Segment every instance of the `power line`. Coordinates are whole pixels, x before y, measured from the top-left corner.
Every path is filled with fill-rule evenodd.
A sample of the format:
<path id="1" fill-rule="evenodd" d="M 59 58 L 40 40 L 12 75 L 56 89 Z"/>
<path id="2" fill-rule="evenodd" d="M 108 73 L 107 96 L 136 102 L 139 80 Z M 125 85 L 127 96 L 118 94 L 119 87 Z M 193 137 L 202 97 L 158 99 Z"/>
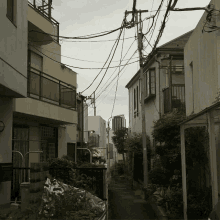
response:
<path id="1" fill-rule="evenodd" d="M 112 57 L 106 70 L 105 73 L 100 82 L 96 88 L 94 92 L 97 90 L 104 78 L 107 72 L 113 58 L 115 54 L 119 41 L 119 40 L 117 40 L 117 43 L 114 51 Z M 119 39 L 120 39 L 123 29 L 121 29 L 120 33 L 118 38 Z M 124 25 L 125 20 L 124 18 L 123 23 Z"/>
<path id="2" fill-rule="evenodd" d="M 93 42 L 97 42 L 95 43 L 99 42 L 103 42 L 114 41 L 117 39 L 106 40 L 92 41 L 71 41 L 62 39 L 62 41 L 67 42 L 90 42 L 88 43 Z M 42 40 L 44 41 L 31 41 L 34 42 L 43 42 L 52 41 L 50 40 L 44 40 L 46 41 Z M 131 39 L 134 37 L 126 37 L 128 38 L 124 38 L 127 40 L 127 39 Z M 122 40 L 123 40 L 123 39 L 119 39 Z"/>
<path id="3" fill-rule="evenodd" d="M 78 69 L 102 69 L 100 70 L 104 69 L 115 68 L 119 66 L 115 66 L 104 68 L 92 68 L 86 67 L 88 68 L 84 67 L 79 67 L 73 66 L 66 64 L 60 62 L 55 60 L 43 53 L 35 47 L 36 46 L 30 45 L 36 50 L 42 54 L 44 56 L 54 61 L 55 62 L 59 63 L 66 66 Z M 138 60 L 127 64 L 120 65 L 122 66 L 127 65 L 128 65 L 138 62 Z"/>
<path id="4" fill-rule="evenodd" d="M 90 85 L 85 89 L 80 93 L 82 93 L 87 90 L 87 89 L 91 87 L 91 86 L 100 74 L 102 70 L 103 70 L 105 65 L 108 61 L 110 57 L 114 47 L 116 43 L 120 42 L 118 41 L 117 40 L 121 38 L 120 37 L 122 32 L 121 31 L 118 37 L 118 38 L 115 42 L 112 48 L 106 61 L 103 66 L 103 67 L 99 73 L 97 75 Z M 111 62 L 112 61 L 110 61 L 109 66 Z M 122 23 L 123 25 L 124 20 Z M 95 89 L 94 93 L 96 91 Z M 117 49 L 117 44 L 116 47 Z"/>
<path id="5" fill-rule="evenodd" d="M 116 88 L 114 101 L 112 111 L 111 116 L 111 118 L 114 110 L 114 109 L 116 97 L 118 84 L 120 70 L 120 66 L 119 68 L 119 72 L 118 75 Z M 121 64 L 123 50 L 124 40 L 125 30 L 124 28 L 124 33 L 123 37 L 122 46 L 121 54 L 120 63 Z M 135 2 L 137 1 L 135 0 L 134 0 Z"/>
<path id="6" fill-rule="evenodd" d="M 118 67 L 117 67 L 110 77 L 108 79 L 106 82 L 97 94 L 99 94 L 100 93 L 102 89 L 106 84 L 109 80 L 114 74 L 116 72 L 117 68 L 120 68 Z M 124 59 L 132 46 L 135 41 L 135 39 L 132 44 L 130 46 L 123 58 Z M 126 60 L 130 60 L 131 58 L 130 59 L 126 59 Z M 133 57 L 132 59 L 134 59 Z"/>
<path id="7" fill-rule="evenodd" d="M 53 54 L 59 55 L 59 56 L 71 59 L 75 60 L 88 62 L 99 63 L 103 63 L 105 62 L 92 61 L 79 59 L 71 57 L 66 56 L 56 53 L 53 52 L 42 48 L 39 46 L 34 45 L 37 47 L 42 49 L 40 50 L 43 50 L 49 52 Z M 134 57 L 136 58 L 132 58 L 132 59 L 136 59 L 139 57 Z M 111 61 L 114 62 L 120 62 L 118 61 Z M 31 42 L 33 42 L 32 40 Z M 123 61 L 125 61 L 124 59 Z"/>

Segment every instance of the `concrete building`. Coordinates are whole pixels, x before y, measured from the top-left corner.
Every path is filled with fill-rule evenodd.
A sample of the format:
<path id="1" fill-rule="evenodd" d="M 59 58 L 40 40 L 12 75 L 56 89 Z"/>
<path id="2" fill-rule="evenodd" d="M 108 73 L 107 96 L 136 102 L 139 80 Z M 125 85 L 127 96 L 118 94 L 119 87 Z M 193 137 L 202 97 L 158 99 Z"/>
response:
<path id="1" fill-rule="evenodd" d="M 95 132 L 95 134 L 99 135 L 99 150 L 101 150 L 102 154 L 102 158 L 107 158 L 106 151 L 106 121 L 100 116 L 88 116 L 88 129 L 89 131 L 94 130 Z"/>
<path id="2" fill-rule="evenodd" d="M 220 86 L 220 31 L 219 29 L 212 32 L 202 32 L 205 21 L 207 25 L 220 27 L 220 17 L 218 11 L 216 16 L 211 16 L 211 20 L 207 20 L 207 12 L 205 11 L 185 46 L 184 51 L 185 82 L 186 92 L 185 91 L 186 100 L 186 113 L 187 119 L 180 125 L 181 137 L 182 172 L 183 197 L 184 209 L 184 219 L 187 219 L 187 183 L 186 185 L 187 178 L 186 174 L 185 141 L 185 129 L 192 127 L 201 126 L 207 127 L 209 134 L 209 154 L 208 154 L 210 166 L 208 168 L 210 174 L 210 178 L 206 178 L 205 184 L 207 187 L 211 186 L 212 190 L 212 203 L 213 209 L 219 200 L 220 190 L 220 132 L 220 110 L 219 112 L 220 106 L 219 92 Z M 216 0 L 212 0 L 210 3 L 214 5 L 214 9 L 220 10 L 220 2 Z M 198 171 L 197 180 L 199 177 L 199 172 Z"/>
<path id="3" fill-rule="evenodd" d="M 28 25 L 27 21 L 28 5 L 27 1 L 17 0 L 15 4 L 7 4 L 7 0 L 0 2 L 0 25 L 1 29 L 0 40 L 0 171 L 1 169 L 0 178 L 0 206 L 9 206 L 11 199 L 11 179 L 10 172 L 5 171 L 8 169 L 12 171 L 12 137 L 13 115 L 13 99 L 17 97 L 21 99 L 27 97 L 27 59 Z"/>
<path id="4" fill-rule="evenodd" d="M 76 93 L 76 84 L 77 74 L 73 71 L 61 63 L 61 46 L 59 43 L 59 24 L 51 15 L 51 5 L 46 1 L 47 7 L 40 7 L 43 3 L 37 0 L 35 6 L 33 1 L 16 0 L 7 2 L 15 2 L 12 6 L 5 1 L 1 2 L 1 26 L 5 31 L 1 34 L 0 49 L 1 64 L 0 71 L 1 97 L 0 99 L 2 103 L 0 117 L 6 126 L 4 130 L 0 135 L 0 147 L 1 162 L 13 163 L 13 167 L 20 167 L 22 166 L 29 167 L 32 162 L 43 162 L 50 158 L 59 157 L 68 154 L 73 154 L 76 143 L 77 116 Z M 19 173 L 13 170 L 12 187 L 10 187 L 10 182 L 3 184 L 0 190 L 0 203 L 8 204 L 12 198 L 19 197 L 18 191 L 20 182 L 19 177 Z M 26 179 L 21 181 L 30 182 L 29 172 L 26 172 Z M 29 153 L 33 151 L 43 151 L 43 153 Z M 22 162 L 21 154 L 23 155 L 27 154 Z M 8 7 L 14 8 L 9 10 Z"/>

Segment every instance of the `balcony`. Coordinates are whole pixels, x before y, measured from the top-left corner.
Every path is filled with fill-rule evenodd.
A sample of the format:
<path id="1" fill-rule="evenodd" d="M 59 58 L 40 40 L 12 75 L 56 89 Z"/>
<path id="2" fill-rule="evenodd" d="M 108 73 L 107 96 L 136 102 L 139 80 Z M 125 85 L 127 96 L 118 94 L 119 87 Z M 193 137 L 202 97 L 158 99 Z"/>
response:
<path id="1" fill-rule="evenodd" d="M 47 44 L 53 41 L 59 43 L 59 24 L 56 20 L 52 18 L 51 14 L 51 10 L 53 9 L 52 5 L 51 0 L 28 0 L 28 24 L 29 36 L 28 36 L 30 40 L 36 43 L 42 44 Z M 45 33 L 48 33 L 55 36 L 46 35 Z M 40 32 L 44 32 L 44 33 L 40 33 Z"/>
<path id="2" fill-rule="evenodd" d="M 67 108 L 71 110 L 76 110 L 76 88 L 51 76 L 32 67 L 29 67 L 28 74 L 28 96 L 32 98 L 41 100 L 42 101 L 47 102 L 51 104 L 58 105 L 64 108 Z"/>
<path id="3" fill-rule="evenodd" d="M 172 110 L 176 109 L 179 111 L 184 111 L 185 113 L 185 85 L 179 84 L 180 85 L 175 84 L 177 85 L 172 85 L 172 89 L 171 91 L 170 87 L 163 89 L 164 107 L 164 114 L 165 114 L 172 111 Z"/>

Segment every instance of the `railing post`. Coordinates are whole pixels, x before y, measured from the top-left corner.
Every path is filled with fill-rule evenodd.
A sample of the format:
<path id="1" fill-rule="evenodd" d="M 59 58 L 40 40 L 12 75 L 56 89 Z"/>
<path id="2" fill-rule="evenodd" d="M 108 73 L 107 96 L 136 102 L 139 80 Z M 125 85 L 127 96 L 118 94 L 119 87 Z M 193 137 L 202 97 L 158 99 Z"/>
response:
<path id="1" fill-rule="evenodd" d="M 52 1 L 50 0 L 48 0 L 48 14 L 50 21 L 51 19 L 51 13 Z"/>
<path id="2" fill-rule="evenodd" d="M 34 7 L 35 9 L 36 7 L 36 0 L 33 1 Z"/>
<path id="3" fill-rule="evenodd" d="M 61 89 L 60 80 L 59 83 L 59 104 L 61 107 Z"/>

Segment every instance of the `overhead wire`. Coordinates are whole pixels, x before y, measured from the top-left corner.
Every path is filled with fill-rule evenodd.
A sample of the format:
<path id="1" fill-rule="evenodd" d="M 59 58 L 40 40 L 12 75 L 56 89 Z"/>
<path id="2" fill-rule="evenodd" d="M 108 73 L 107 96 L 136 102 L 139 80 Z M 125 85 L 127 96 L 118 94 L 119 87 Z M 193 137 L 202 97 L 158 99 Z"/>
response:
<path id="1" fill-rule="evenodd" d="M 34 45 L 37 47 L 42 49 L 40 50 L 46 51 L 53 54 L 59 55 L 59 56 L 71 59 L 75 60 L 88 62 L 99 63 L 104 63 L 104 61 L 102 62 L 88 60 L 84 60 L 71 57 L 63 55 L 56 53 L 53 52 L 40 47 L 41 46 L 38 46 Z M 134 59 L 138 59 L 138 57 L 134 57 L 136 58 L 131 58 Z M 118 61 L 111 61 L 114 62 L 120 62 Z M 124 61 L 127 59 L 123 60 Z"/>
<path id="2" fill-rule="evenodd" d="M 117 67 L 112 74 L 108 79 L 106 82 L 97 94 L 98 95 L 102 89 L 106 84 L 109 80 L 114 74 L 119 67 Z M 136 40 L 134 40 L 128 49 L 125 55 L 124 54 L 123 60 L 132 60 L 130 59 L 124 59 L 131 48 L 135 41 Z M 133 58 L 132 57 L 132 59 L 133 59 Z"/>
<path id="3" fill-rule="evenodd" d="M 104 64 L 102 69 L 101 70 L 96 76 L 90 85 L 85 89 L 81 92 L 81 94 L 91 87 L 94 82 L 101 73 L 104 68 L 105 65 L 108 61 L 114 48 L 114 47 L 117 48 L 118 43 L 121 35 L 122 31 L 120 31 L 118 38 L 115 42 L 112 48 L 106 61 Z M 115 50 L 114 50 L 112 58 L 109 63 L 108 68 L 114 56 Z M 106 73 L 108 69 L 107 67 L 105 74 L 103 75 L 105 76 Z M 123 19 L 122 26 L 124 22 L 124 21 Z M 102 83 L 103 78 L 105 78 L 103 77 L 101 81 Z M 97 90 L 98 86 L 95 91 L 94 92 Z M 114 46 L 116 45 L 116 47 Z M 99 83 L 98 87 L 99 85 L 100 85 Z"/>
<path id="4" fill-rule="evenodd" d="M 114 110 L 114 109 L 116 98 L 117 91 L 118 85 L 119 76 L 120 70 L 120 66 L 119 69 L 118 75 L 116 88 L 114 101 L 111 115 L 111 118 Z M 122 46 L 121 54 L 120 63 L 121 65 L 123 51 L 124 41 L 125 30 L 124 28 L 124 33 L 123 37 Z M 135 0 L 134 0 L 135 2 L 137 1 Z"/>
<path id="5" fill-rule="evenodd" d="M 78 67 L 62 63 L 53 59 L 42 52 L 35 47 L 37 46 L 34 46 L 29 43 L 30 47 L 31 46 L 40 53 L 44 56 L 54 61 L 55 62 L 59 63 L 68 67 L 70 67 L 78 69 L 102 69 L 100 70 L 104 69 L 115 68 L 119 66 L 113 66 L 105 68 L 104 67 L 102 68 L 85 67 Z M 138 60 L 127 64 L 120 65 L 122 66 L 126 65 L 130 65 L 130 64 L 138 62 Z"/>

